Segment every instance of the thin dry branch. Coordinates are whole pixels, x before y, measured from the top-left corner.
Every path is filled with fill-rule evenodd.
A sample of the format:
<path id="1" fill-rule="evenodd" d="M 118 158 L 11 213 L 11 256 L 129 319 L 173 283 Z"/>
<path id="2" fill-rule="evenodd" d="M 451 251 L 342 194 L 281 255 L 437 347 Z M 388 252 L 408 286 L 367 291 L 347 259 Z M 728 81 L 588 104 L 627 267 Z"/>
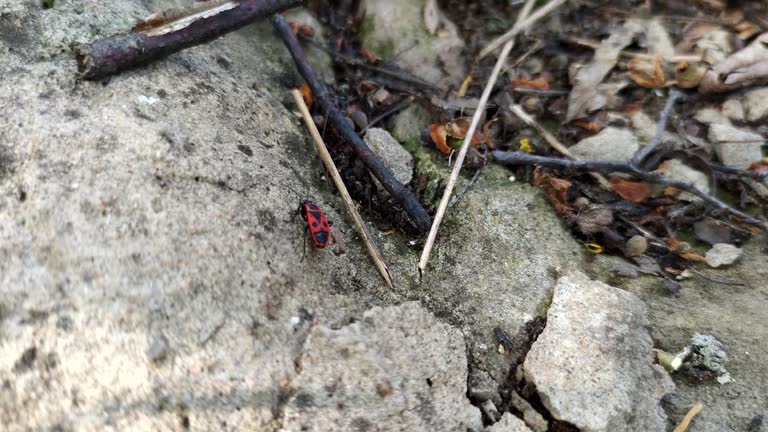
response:
<path id="1" fill-rule="evenodd" d="M 474 114 L 465 138 L 460 149 L 453 169 L 436 214 L 418 264 L 418 268 L 420 276 L 424 273 L 442 220 L 451 198 L 457 180 L 470 144 L 482 117 L 494 86 L 500 74 L 506 60 L 514 45 L 514 38 L 511 38 L 504 46 L 485 87 L 478 103 L 478 107 Z M 511 32 L 516 34 L 524 30 L 537 21 L 528 19 L 527 15 L 533 7 L 534 0 L 528 0 L 521 11 Z M 561 2 L 561 0 L 554 0 L 541 9 L 551 10 L 552 8 L 547 9 L 551 4 Z M 539 13 L 539 19 L 545 15 Z"/>
<path id="2" fill-rule="evenodd" d="M 294 89 L 291 93 L 296 104 L 300 111 L 312 138 L 316 149 L 332 178 L 343 200 L 348 211 L 352 217 L 358 230 L 374 263 L 382 276 L 391 289 L 393 287 L 393 283 L 391 275 L 381 255 L 380 251 L 357 210 L 354 202 L 349 194 L 337 169 L 327 149 L 320 133 L 315 124 L 301 93 Z"/>
<path id="3" fill-rule="evenodd" d="M 755 218 L 731 206 L 717 198 L 703 191 L 690 182 L 671 178 L 657 172 L 644 171 L 628 162 L 620 161 L 570 160 L 530 154 L 518 151 L 514 152 L 494 151 L 493 155 L 498 163 L 509 166 L 526 165 L 538 165 L 543 167 L 557 170 L 579 172 L 599 172 L 603 174 L 618 173 L 623 173 L 649 183 L 672 187 L 689 193 L 698 197 L 711 206 L 717 208 L 737 217 L 746 223 L 760 227 L 768 230 L 768 221 Z"/>
<path id="4" fill-rule="evenodd" d="M 267 17 L 273 14 L 302 4 L 302 0 L 246 0 L 236 1 L 213 0 L 193 5 L 185 9 L 172 9 L 152 16 L 140 22 L 128 33 L 97 40 L 89 44 L 74 46 L 81 78 L 89 80 L 97 79 L 159 59 L 184 49 L 204 43 L 241 28 L 259 18 Z"/>
<path id="5" fill-rule="evenodd" d="M 656 151 L 662 140 L 668 125 L 675 104 L 682 94 L 679 90 L 672 88 L 659 119 L 654 138 L 646 145 L 636 152 L 631 161 L 631 163 L 638 167 L 648 169 L 644 165 L 650 155 Z"/>
<path id="6" fill-rule="evenodd" d="M 525 16 L 524 20 L 518 20 L 512 29 L 497 38 L 487 45 L 480 53 L 477 59 L 479 60 L 485 57 L 500 47 L 505 43 L 515 37 L 520 33 L 526 30 L 541 19 L 559 7 L 566 3 L 566 0 L 553 0 L 548 3 L 529 16 Z M 525 11 L 524 9 L 519 16 L 524 16 L 523 14 Z M 529 12 L 532 7 L 528 7 Z"/>

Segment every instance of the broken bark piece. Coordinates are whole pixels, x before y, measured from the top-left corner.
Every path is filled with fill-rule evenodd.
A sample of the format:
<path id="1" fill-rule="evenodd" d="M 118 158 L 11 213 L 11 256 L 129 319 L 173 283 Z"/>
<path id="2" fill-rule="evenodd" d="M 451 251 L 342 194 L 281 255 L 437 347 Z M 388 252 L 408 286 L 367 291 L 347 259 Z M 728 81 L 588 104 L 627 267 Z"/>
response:
<path id="1" fill-rule="evenodd" d="M 289 8 L 303 4 L 302 0 L 212 0 L 183 9 L 173 9 L 153 15 L 141 21 L 128 33 L 113 36 L 75 47 L 80 77 L 89 80 L 97 79 L 156 60 L 190 47 L 204 43 L 241 28 L 259 18 L 266 17 Z"/>

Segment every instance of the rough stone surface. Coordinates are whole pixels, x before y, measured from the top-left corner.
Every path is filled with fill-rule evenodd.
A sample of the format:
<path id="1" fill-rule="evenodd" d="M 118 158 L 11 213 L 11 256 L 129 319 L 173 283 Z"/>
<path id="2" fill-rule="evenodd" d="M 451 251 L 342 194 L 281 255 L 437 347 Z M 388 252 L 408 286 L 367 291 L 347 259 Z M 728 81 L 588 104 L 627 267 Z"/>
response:
<path id="1" fill-rule="evenodd" d="M 730 125 L 731 123 L 729 119 L 722 111 L 715 108 L 711 108 L 703 108 L 697 111 L 694 115 L 694 119 L 702 123 L 710 125 L 713 124 L 717 124 Z"/>
<path id="2" fill-rule="evenodd" d="M 724 102 L 721 110 L 723 115 L 724 115 L 729 119 L 735 121 L 740 122 L 745 120 L 745 110 L 740 98 L 731 98 Z"/>
<path id="3" fill-rule="evenodd" d="M 510 401 L 512 405 L 518 412 L 522 413 L 524 423 L 532 430 L 535 432 L 546 432 L 548 429 L 548 422 L 540 413 L 535 410 L 531 404 L 515 392 L 510 395 Z"/>
<path id="4" fill-rule="evenodd" d="M 504 413 L 501 418 L 498 422 L 484 429 L 484 432 L 533 432 L 525 424 L 522 420 L 515 416 L 509 413 Z"/>
<path id="5" fill-rule="evenodd" d="M 608 127 L 596 135 L 584 139 L 580 141 L 574 146 L 570 147 L 570 151 L 579 158 L 590 160 L 629 160 L 637 151 L 639 147 L 638 139 L 630 130 L 621 128 Z"/>
<path id="6" fill-rule="evenodd" d="M 768 306 L 768 256 L 761 251 L 767 240 L 763 233 L 743 246 L 744 252 L 741 258 L 731 266 L 720 268 L 708 274 L 720 280 L 739 281 L 746 286 L 725 286 L 720 283 L 697 277 L 682 281 L 681 293 L 674 295 L 659 295 L 664 290 L 663 283 L 658 278 L 645 276 L 633 280 L 612 276 L 607 270 L 622 257 L 597 256 L 592 267 L 594 277 L 625 289 L 641 297 L 648 307 L 652 327 L 651 332 L 657 348 L 670 352 L 677 352 L 690 344 L 693 333 L 707 333 L 715 336 L 726 346 L 729 359 L 728 370 L 735 381 L 724 385 L 713 382 L 702 385 L 691 382 L 685 373 L 673 374 L 676 385 L 676 409 L 667 411 L 671 425 L 678 424 L 693 404 L 701 400 L 706 407 L 695 419 L 690 432 L 716 432 L 745 430 L 757 413 L 764 413 L 768 402 L 768 345 L 768 322 L 765 318 L 765 311 Z"/>
<path id="7" fill-rule="evenodd" d="M 423 11 L 427 0 L 395 0 L 389 1 L 363 0 L 360 7 L 365 11 L 365 21 L 363 25 L 363 45 L 385 59 L 398 55 L 398 64 L 413 72 L 426 81 L 442 85 L 456 85 L 461 82 L 466 71 L 465 61 L 463 55 L 464 43 L 459 34 L 458 28 L 444 16 L 441 17 L 441 30 L 434 35 L 429 34 L 425 25 Z"/>
<path id="8" fill-rule="evenodd" d="M 501 405 L 502 401 L 501 397 L 498 391 L 498 383 L 485 371 L 475 368 L 470 373 L 468 381 L 468 396 L 475 401 L 482 402 L 486 400 L 490 400 L 496 405 Z"/>
<path id="9" fill-rule="evenodd" d="M 651 118 L 643 111 L 639 110 L 631 114 L 630 118 L 633 130 L 639 141 L 645 144 L 649 143 L 656 135 L 658 125 L 658 121 Z M 665 142 L 672 142 L 676 145 L 680 143 L 681 140 L 678 135 L 665 130 L 662 140 Z"/>
<path id="10" fill-rule="evenodd" d="M 672 159 L 666 162 L 666 170 L 664 174 L 673 179 L 686 181 L 694 184 L 697 188 L 706 193 L 711 191 L 709 178 L 706 174 L 691 167 L 677 159 Z M 689 202 L 697 202 L 703 199 L 688 192 L 680 192 L 678 199 Z M 659 192 L 664 188 L 659 187 Z"/>
<path id="11" fill-rule="evenodd" d="M 768 86 L 747 91 L 744 97 L 744 110 L 746 115 L 746 119 L 751 122 L 755 122 L 760 120 L 764 120 L 768 115 Z"/>
<path id="12" fill-rule="evenodd" d="M 722 163 L 728 166 L 736 168 L 746 168 L 752 163 L 762 158 L 762 150 L 763 136 L 746 130 L 737 128 L 729 124 L 715 123 L 710 126 L 708 138 L 714 146 L 716 152 Z"/>
<path id="13" fill-rule="evenodd" d="M 35 430 L 164 430 L 189 424 L 192 430 L 280 430 L 285 399 L 296 373 L 295 362 L 311 322 L 340 326 L 372 307 L 419 298 L 436 316 L 463 329 L 473 362 L 499 380 L 508 373 L 507 359 L 496 350 L 492 328 L 499 326 L 512 335 L 545 304 L 559 269 L 569 270 L 581 264 L 582 252 L 537 190 L 525 184 L 510 184 L 502 167 L 487 167 L 473 190 L 453 208 L 421 285 L 414 265 L 421 249 L 409 246 L 410 237 L 373 232 L 396 278 L 397 288 L 389 290 L 371 264 L 338 197 L 327 190 L 310 142 L 287 94 L 287 88 L 298 84 L 293 64 L 267 22 L 251 26 L 220 39 L 101 82 L 79 82 L 70 45 L 126 30 L 138 19 L 180 3 L 172 0 L 57 2 L 55 9 L 43 10 L 37 1 L 0 2 L 0 143 L 0 384 L 0 422 L 8 432 Z M 298 202 L 309 194 L 347 236 L 347 255 L 336 257 L 327 251 L 311 249 L 303 261 L 301 219 L 295 217 Z M 165 335 L 168 350 L 152 346 L 154 335 Z M 165 354 L 163 361 L 154 361 L 147 355 Z"/>
<path id="14" fill-rule="evenodd" d="M 545 329 L 526 357 L 524 365 L 526 378 L 536 386 L 544 404 L 555 418 L 570 422 L 585 432 L 606 431 L 665 431 L 666 416 L 658 403 L 663 395 L 672 391 L 674 386 L 665 371 L 653 362 L 654 355 L 652 341 L 645 328 L 649 324 L 644 304 L 635 295 L 590 279 L 582 273 L 576 272 L 558 280 Z"/>
<path id="15" fill-rule="evenodd" d="M 742 249 L 727 243 L 719 243 L 714 245 L 705 255 L 706 263 L 710 266 L 716 268 L 722 266 L 732 265 L 742 255 Z"/>
<path id="16" fill-rule="evenodd" d="M 431 118 L 430 114 L 419 104 L 411 104 L 409 107 L 398 113 L 393 116 L 392 135 L 394 138 L 403 143 L 420 143 L 422 130 L 428 128 Z"/>
<path id="17" fill-rule="evenodd" d="M 423 284 L 414 289 L 429 309 L 442 311 L 442 316 L 465 332 L 472 358 L 476 366 L 486 371 L 498 382 L 504 382 L 508 372 L 507 358 L 498 352 L 493 329 L 498 326 L 510 335 L 515 335 L 525 323 L 543 312 L 558 276 L 578 267 L 583 257 L 582 249 L 562 227 L 559 222 L 549 217 L 541 217 L 541 212 L 550 213 L 552 209 L 540 194 L 526 185 L 508 181 L 508 171 L 498 166 L 490 165 L 485 168 L 469 194 L 465 194 L 447 215 L 443 223 L 443 234 L 432 253 L 429 267 L 424 275 Z M 404 268 L 413 267 L 413 261 L 403 264 Z M 469 224 L 467 215 L 473 215 Z"/>
<path id="18" fill-rule="evenodd" d="M 457 329 L 437 321 L 433 315 L 413 301 L 396 307 L 374 308 L 364 314 L 362 320 L 336 330 L 321 325 L 311 329 L 298 365 L 300 372 L 291 385 L 291 397 L 285 405 L 283 430 L 291 431 L 307 430 L 316 431 L 399 430 L 417 431 L 482 430 L 481 412 L 466 399 L 467 363 L 463 337 Z"/>
<path id="19" fill-rule="evenodd" d="M 378 128 L 370 128 L 365 135 L 365 141 L 374 153 L 378 155 L 385 164 L 390 168 L 397 179 L 404 184 L 408 184 L 411 180 L 413 173 L 413 158 L 388 131 Z"/>

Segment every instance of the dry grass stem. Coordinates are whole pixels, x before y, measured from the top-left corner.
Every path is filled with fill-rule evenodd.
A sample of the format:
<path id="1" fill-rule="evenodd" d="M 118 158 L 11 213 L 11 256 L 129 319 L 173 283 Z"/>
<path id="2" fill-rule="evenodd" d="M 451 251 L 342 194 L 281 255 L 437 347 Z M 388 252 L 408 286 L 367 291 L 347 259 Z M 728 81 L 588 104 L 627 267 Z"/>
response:
<path id="1" fill-rule="evenodd" d="M 357 210 L 354 202 L 349 194 L 316 126 L 300 92 L 294 88 L 291 93 L 309 131 L 316 149 L 332 178 L 341 195 L 347 209 L 352 217 L 359 232 L 374 263 L 382 276 L 390 288 L 393 288 L 393 280 L 388 268 L 384 262 L 379 249 Z"/>

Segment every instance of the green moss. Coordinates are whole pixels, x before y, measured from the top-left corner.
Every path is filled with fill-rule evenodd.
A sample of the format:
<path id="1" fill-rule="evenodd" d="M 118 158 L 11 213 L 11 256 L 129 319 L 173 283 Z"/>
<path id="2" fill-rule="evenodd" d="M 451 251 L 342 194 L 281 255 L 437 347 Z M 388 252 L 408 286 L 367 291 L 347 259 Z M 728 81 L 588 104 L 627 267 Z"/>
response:
<path id="1" fill-rule="evenodd" d="M 375 34 L 375 17 L 371 16 L 367 16 L 364 20 L 362 27 L 363 35 L 363 40 L 368 41 L 369 45 L 365 47 L 373 52 L 380 57 L 385 59 L 392 58 L 396 53 L 395 45 L 391 40 L 383 41 L 378 40 L 376 43 L 370 43 L 377 40 L 374 36 Z"/>
<path id="2" fill-rule="evenodd" d="M 547 292 L 545 297 L 539 305 L 536 310 L 536 316 L 543 318 L 547 318 L 548 311 L 552 304 L 554 296 L 554 287 Z"/>

